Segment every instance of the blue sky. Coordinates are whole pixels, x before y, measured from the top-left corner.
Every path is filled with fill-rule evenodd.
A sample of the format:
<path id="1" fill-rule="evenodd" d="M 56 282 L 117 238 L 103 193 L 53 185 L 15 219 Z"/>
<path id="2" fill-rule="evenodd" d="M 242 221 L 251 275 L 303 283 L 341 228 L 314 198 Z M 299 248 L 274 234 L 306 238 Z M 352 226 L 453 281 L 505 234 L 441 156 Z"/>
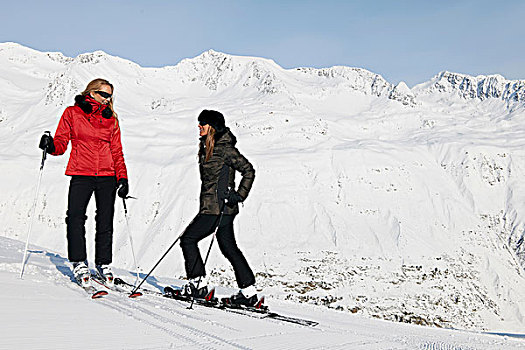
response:
<path id="1" fill-rule="evenodd" d="M 0 0 L 0 42 L 12 41 L 43 51 L 59 51 L 69 56 L 99 50 L 131 60 L 143 66 L 157 66 L 173 65 L 184 58 L 196 56 L 209 49 L 232 54 L 271 58 L 285 68 L 306 66 L 319 68 L 342 65 L 365 68 L 380 74 L 394 84 L 402 80 L 411 86 L 429 79 L 440 71 L 445 70 L 475 75 L 499 73 L 510 79 L 525 79 L 525 46 L 523 22 L 525 17 L 525 1 L 446 0 L 434 1 L 425 0 L 413 1 L 394 0 L 388 1 L 310 1 L 306 0 L 224 1 L 113 0 L 99 1 L 12 1 Z"/>

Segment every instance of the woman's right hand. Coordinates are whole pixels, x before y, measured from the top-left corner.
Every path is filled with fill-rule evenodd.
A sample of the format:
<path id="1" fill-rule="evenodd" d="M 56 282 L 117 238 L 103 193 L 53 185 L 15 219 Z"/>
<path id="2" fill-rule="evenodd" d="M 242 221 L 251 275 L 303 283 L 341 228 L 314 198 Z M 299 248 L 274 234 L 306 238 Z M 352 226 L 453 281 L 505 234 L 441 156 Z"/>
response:
<path id="1" fill-rule="evenodd" d="M 43 134 L 40 140 L 39 147 L 39 148 L 45 151 L 49 154 L 55 152 L 55 148 L 53 140 L 53 137 L 47 134 Z"/>

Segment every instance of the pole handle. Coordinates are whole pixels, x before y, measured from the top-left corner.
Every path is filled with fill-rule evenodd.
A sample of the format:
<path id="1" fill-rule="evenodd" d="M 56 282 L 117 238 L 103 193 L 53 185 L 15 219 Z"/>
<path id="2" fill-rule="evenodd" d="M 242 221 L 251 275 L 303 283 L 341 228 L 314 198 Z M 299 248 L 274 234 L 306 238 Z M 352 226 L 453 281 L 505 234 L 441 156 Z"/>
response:
<path id="1" fill-rule="evenodd" d="M 41 165 L 40 170 L 42 170 L 44 166 L 45 161 L 47 157 L 47 151 L 44 149 L 43 151 Z M 49 131 L 45 131 L 44 134 L 46 134 L 51 137 L 51 132 Z"/>

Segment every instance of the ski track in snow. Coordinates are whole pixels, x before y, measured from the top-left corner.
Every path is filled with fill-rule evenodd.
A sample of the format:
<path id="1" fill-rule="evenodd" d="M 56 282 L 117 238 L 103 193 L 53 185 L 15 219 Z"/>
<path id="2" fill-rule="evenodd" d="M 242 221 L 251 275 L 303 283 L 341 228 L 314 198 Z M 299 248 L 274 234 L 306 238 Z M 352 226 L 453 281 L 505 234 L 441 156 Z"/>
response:
<path id="1" fill-rule="evenodd" d="M 463 347 L 450 344 L 443 343 L 441 342 L 434 343 L 428 342 L 430 343 L 425 343 L 420 346 L 420 350 L 473 350 L 473 348 L 469 347 Z"/>
<path id="2" fill-rule="evenodd" d="M 197 317 L 179 312 L 175 312 L 171 308 L 158 310 L 158 304 L 144 302 L 158 312 L 153 312 L 145 307 L 139 306 L 143 301 L 136 300 L 137 303 L 130 305 L 118 299 L 123 297 L 113 298 L 111 296 L 108 298 L 109 302 L 103 304 L 136 320 L 149 326 L 154 327 L 164 332 L 175 340 L 179 341 L 182 339 L 192 346 L 202 348 L 210 348 L 213 344 L 218 345 L 226 345 L 241 349 L 248 349 L 246 347 L 229 340 L 188 325 L 191 321 L 199 321 L 201 325 L 210 321 L 201 317 Z M 217 328 L 227 328 L 221 325 Z M 186 319 L 183 323 L 180 318 Z M 169 314 L 164 316 L 165 313 Z"/>
<path id="3" fill-rule="evenodd" d="M 79 287 L 71 281 L 71 271 L 66 259 L 57 254 L 38 247 L 31 247 L 24 280 L 18 278 L 24 243 L 0 237 L 0 280 L 4 286 L 0 303 L 4 316 L 0 322 L 0 327 L 6 332 L 0 341 L 0 349 L 46 349 L 67 348 L 76 349 L 89 348 L 112 349 L 181 349 L 185 348 L 206 349 L 400 349 L 464 350 L 483 349 L 525 349 L 525 341 L 506 337 L 468 332 L 435 329 L 368 319 L 319 307 L 306 307 L 291 303 L 273 303 L 272 310 L 280 313 L 320 321 L 317 327 L 305 327 L 275 320 L 254 318 L 195 305 L 193 310 L 187 310 L 187 303 L 147 294 L 135 299 L 128 298 L 126 293 L 112 291 L 104 298 L 93 300 Z M 90 336 L 84 343 L 78 343 L 79 332 L 83 332 L 87 326 L 96 337 Z M 26 330 L 40 331 L 36 339 L 27 336 Z M 119 274 L 132 278 L 132 272 L 116 269 Z M 169 280 L 157 277 L 158 283 L 167 285 Z"/>

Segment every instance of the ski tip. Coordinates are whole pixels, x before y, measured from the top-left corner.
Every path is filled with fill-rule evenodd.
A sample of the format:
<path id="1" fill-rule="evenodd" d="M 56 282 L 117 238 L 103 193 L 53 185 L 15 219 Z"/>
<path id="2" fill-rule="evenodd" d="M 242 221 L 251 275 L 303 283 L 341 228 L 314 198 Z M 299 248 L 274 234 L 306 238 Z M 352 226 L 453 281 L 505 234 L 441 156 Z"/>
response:
<path id="1" fill-rule="evenodd" d="M 174 298 L 175 294 L 175 291 L 169 286 L 165 286 L 163 290 L 163 296 L 169 298 Z"/>
<path id="2" fill-rule="evenodd" d="M 209 292 L 205 297 L 205 300 L 208 301 L 212 301 L 214 298 L 215 292 L 215 288 L 212 288 Z"/>
<path id="3" fill-rule="evenodd" d="M 166 296 L 171 297 L 182 294 L 180 289 L 174 289 L 174 288 L 170 286 L 166 286 L 163 291 L 165 292 L 163 294 Z"/>
<path id="4" fill-rule="evenodd" d="M 130 298 L 134 298 L 139 297 L 143 295 L 141 292 L 133 292 L 135 293 L 131 293 L 128 297 Z"/>
<path id="5" fill-rule="evenodd" d="M 98 291 L 94 293 L 93 293 L 91 297 L 93 299 L 97 299 L 102 297 L 108 294 L 108 292 L 104 291 Z"/>

